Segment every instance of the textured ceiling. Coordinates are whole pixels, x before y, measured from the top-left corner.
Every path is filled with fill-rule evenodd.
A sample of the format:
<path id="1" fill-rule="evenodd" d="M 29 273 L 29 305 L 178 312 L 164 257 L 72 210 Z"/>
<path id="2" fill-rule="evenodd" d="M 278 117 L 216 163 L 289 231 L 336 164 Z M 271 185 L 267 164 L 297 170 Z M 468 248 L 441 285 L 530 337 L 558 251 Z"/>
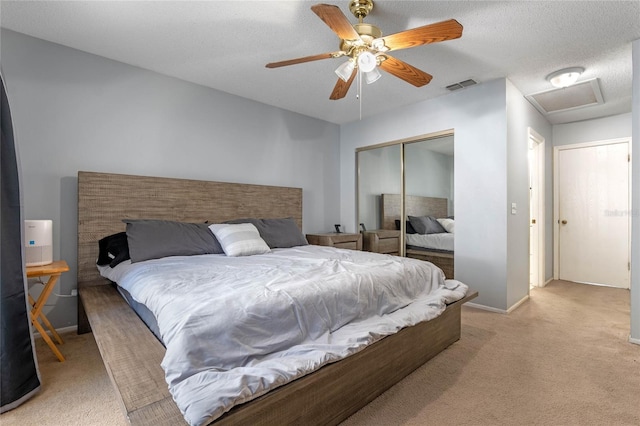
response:
<path id="1" fill-rule="evenodd" d="M 345 59 L 330 59 L 274 69 L 265 68 L 266 63 L 338 50 L 338 37 L 309 9 L 316 1 L 3 1 L 0 5 L 2 27 L 237 95 L 335 123 L 345 123 L 361 118 L 355 82 L 345 99 L 331 102 L 329 96 L 337 79 L 333 71 Z M 394 56 L 433 75 L 431 83 L 419 89 L 385 72 L 376 83 L 362 87 L 362 118 L 449 93 L 445 86 L 471 78 L 480 83 L 506 76 L 525 96 L 552 88 L 544 76 L 561 68 L 579 66 L 587 69 L 578 81 L 599 78 L 605 104 L 547 115 L 547 120 L 556 124 L 630 112 L 632 83 L 631 42 L 640 38 L 640 1 L 378 1 L 365 21 L 379 26 L 385 35 L 452 18 L 457 20 L 465 27 L 460 39 L 392 52 Z M 339 6 L 352 22 L 357 22 L 348 10 L 348 1 L 327 1 Z"/>

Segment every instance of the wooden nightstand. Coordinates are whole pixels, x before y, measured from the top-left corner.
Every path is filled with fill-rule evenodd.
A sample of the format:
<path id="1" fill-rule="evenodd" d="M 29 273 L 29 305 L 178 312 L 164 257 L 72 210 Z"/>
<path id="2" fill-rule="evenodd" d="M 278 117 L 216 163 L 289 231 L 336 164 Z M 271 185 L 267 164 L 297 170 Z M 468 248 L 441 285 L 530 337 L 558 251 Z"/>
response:
<path id="1" fill-rule="evenodd" d="M 374 230 L 370 231 L 363 231 L 364 249 L 366 251 L 395 255 L 400 255 L 400 231 L 396 230 Z"/>
<path id="2" fill-rule="evenodd" d="M 54 353 L 60 362 L 64 362 L 65 358 L 51 339 L 40 322 L 41 319 L 44 325 L 48 328 L 54 338 L 61 344 L 63 343 L 62 339 L 48 320 L 42 311 L 43 308 L 53 290 L 56 283 L 62 273 L 70 270 L 65 260 L 59 260 L 47 265 L 39 266 L 26 267 L 26 274 L 27 278 L 33 278 L 49 276 L 48 280 L 45 285 L 36 302 L 29 293 L 28 299 L 32 307 L 31 314 L 31 322 L 38 331 L 43 339 Z"/>
<path id="3" fill-rule="evenodd" d="M 313 245 L 330 246 L 346 249 L 357 250 L 362 250 L 362 235 L 358 233 L 325 233 L 323 234 L 307 234 L 306 237 L 309 243 Z"/>

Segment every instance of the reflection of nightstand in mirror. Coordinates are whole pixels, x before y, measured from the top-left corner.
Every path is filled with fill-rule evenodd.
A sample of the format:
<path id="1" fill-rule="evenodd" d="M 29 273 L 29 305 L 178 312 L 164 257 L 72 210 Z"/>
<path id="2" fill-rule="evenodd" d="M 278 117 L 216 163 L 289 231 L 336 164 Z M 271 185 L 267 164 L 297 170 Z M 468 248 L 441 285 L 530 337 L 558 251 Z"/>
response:
<path id="1" fill-rule="evenodd" d="M 313 245 L 330 246 L 346 249 L 357 250 L 362 250 L 362 235 L 353 233 L 326 233 L 324 234 L 307 234 L 306 237 L 309 243 Z"/>
<path id="2" fill-rule="evenodd" d="M 59 260 L 47 265 L 39 266 L 26 267 L 26 274 L 27 278 L 33 278 L 49 276 L 48 282 L 44 283 L 44 287 L 36 302 L 31 295 L 28 296 L 29 302 L 32 307 L 31 314 L 31 322 L 38 331 L 43 339 L 54 353 L 60 362 L 64 362 L 65 358 L 51 339 L 44 328 L 40 323 L 40 319 L 60 345 L 64 342 L 48 320 L 42 310 L 54 288 L 57 281 L 62 273 L 70 270 L 65 260 Z"/>
<path id="3" fill-rule="evenodd" d="M 373 230 L 371 231 L 365 231 L 362 233 L 364 237 L 363 249 L 366 251 L 395 255 L 400 255 L 400 231 L 396 230 Z"/>

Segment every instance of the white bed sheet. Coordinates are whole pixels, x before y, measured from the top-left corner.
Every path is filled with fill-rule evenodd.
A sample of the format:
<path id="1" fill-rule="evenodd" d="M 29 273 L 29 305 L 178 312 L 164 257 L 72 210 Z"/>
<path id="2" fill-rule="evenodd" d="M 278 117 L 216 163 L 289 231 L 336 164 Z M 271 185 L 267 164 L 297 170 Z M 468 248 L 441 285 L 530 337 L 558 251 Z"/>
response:
<path id="1" fill-rule="evenodd" d="M 454 233 L 435 233 L 433 234 L 406 234 L 406 244 L 412 246 L 430 249 L 449 251 L 454 251 Z"/>
<path id="2" fill-rule="evenodd" d="M 103 275 L 125 288 L 135 300 L 146 305 L 156 316 L 162 339 L 168 349 L 162 363 L 170 391 L 187 421 L 193 425 L 207 424 L 238 404 L 248 401 L 332 362 L 337 361 L 402 328 L 435 318 L 443 312 L 446 304 L 465 297 L 467 286 L 455 280 L 444 280 L 441 270 L 427 262 L 380 254 L 308 245 L 287 249 L 277 249 L 268 254 L 233 258 L 222 255 L 171 257 L 136 263 L 125 262 L 114 268 L 100 268 Z"/>

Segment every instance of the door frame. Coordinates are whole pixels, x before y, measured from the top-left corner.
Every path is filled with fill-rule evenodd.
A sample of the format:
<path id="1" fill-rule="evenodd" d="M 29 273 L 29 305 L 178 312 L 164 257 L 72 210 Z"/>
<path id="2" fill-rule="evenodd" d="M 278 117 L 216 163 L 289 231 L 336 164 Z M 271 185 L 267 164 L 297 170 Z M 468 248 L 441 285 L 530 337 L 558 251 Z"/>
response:
<path id="1" fill-rule="evenodd" d="M 628 194 L 629 206 L 631 206 L 632 198 L 632 177 L 631 163 L 630 159 L 632 146 L 632 141 L 630 137 L 624 137 L 590 142 L 570 144 L 553 147 L 553 197 L 554 208 L 553 229 L 554 251 L 554 266 L 553 276 L 554 280 L 559 280 L 559 194 L 558 179 L 559 167 L 558 160 L 559 152 L 563 150 L 584 148 L 598 146 L 609 145 L 623 143 L 627 143 L 629 157 L 628 180 Z M 628 259 L 631 260 L 631 239 L 629 239 L 628 250 Z M 631 229 L 631 214 L 628 215 L 629 225 L 629 229 Z"/>
<path id="2" fill-rule="evenodd" d="M 537 240 L 538 251 L 537 256 L 538 271 L 537 272 L 538 282 L 533 284 L 538 287 L 544 287 L 546 283 L 545 273 L 546 269 L 545 258 L 545 231 L 546 227 L 545 212 L 545 158 L 546 148 L 545 139 L 531 127 L 528 127 L 528 140 L 531 145 L 529 149 L 535 150 L 537 157 L 537 164 L 533 166 L 536 168 L 537 204 L 538 209 L 534 214 L 537 218 L 538 223 Z M 531 171 L 528 173 L 531 175 Z"/>

